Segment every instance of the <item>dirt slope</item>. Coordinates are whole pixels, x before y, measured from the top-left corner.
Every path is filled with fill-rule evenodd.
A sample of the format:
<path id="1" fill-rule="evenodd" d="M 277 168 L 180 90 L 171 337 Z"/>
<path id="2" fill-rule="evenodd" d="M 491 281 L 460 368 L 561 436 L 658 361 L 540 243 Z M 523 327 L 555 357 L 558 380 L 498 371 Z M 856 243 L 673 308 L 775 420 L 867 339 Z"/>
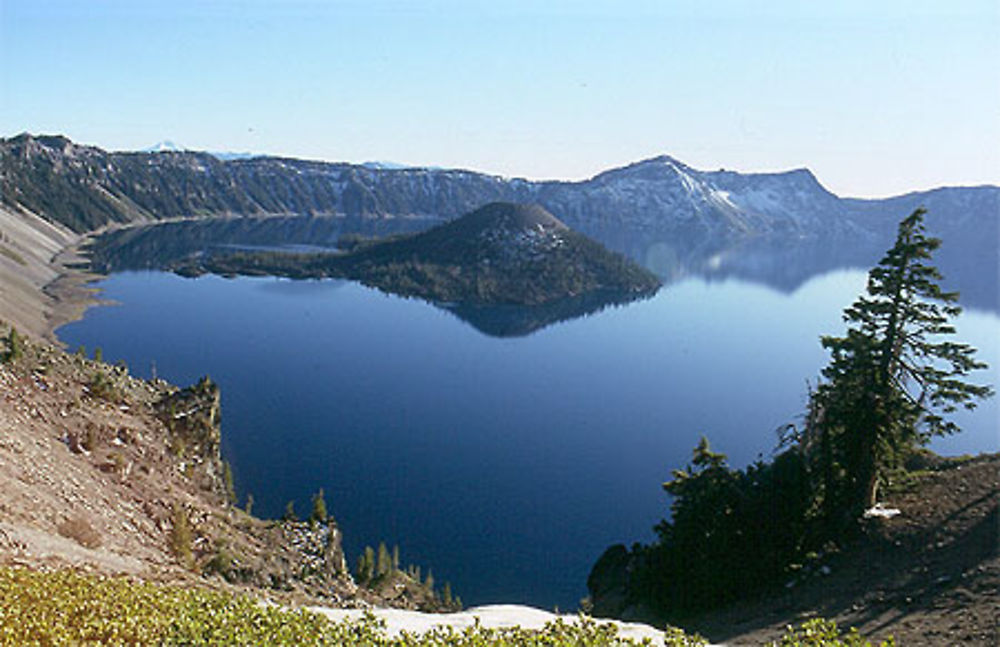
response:
<path id="1" fill-rule="evenodd" d="M 1000 455 L 985 455 L 969 460 L 936 459 L 885 495 L 885 506 L 901 510 L 893 519 L 866 519 L 861 538 L 816 565 L 812 574 L 779 594 L 705 615 L 683 626 L 698 630 L 718 643 L 756 645 L 778 637 L 784 626 L 818 615 L 834 619 L 842 626 L 855 626 L 865 635 L 882 638 L 894 634 L 899 645 L 1000 645 L 1000 522 L 997 517 L 1000 500 Z"/>
<path id="2" fill-rule="evenodd" d="M 80 271 L 70 271 L 70 266 L 80 261 L 75 246 L 82 240 L 80 236 L 59 225 L 51 223 L 37 216 L 0 207 L 0 322 L 10 322 L 22 332 L 34 337 L 55 341 L 52 331 L 60 325 L 79 317 L 88 302 L 93 302 L 91 293 L 86 287 L 86 281 L 91 277 Z"/>

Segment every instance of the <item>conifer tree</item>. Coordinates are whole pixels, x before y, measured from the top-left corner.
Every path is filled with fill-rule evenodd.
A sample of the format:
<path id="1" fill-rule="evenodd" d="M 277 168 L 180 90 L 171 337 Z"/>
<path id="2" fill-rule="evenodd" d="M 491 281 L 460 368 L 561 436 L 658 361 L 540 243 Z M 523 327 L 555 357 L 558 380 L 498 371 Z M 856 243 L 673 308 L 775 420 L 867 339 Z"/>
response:
<path id="1" fill-rule="evenodd" d="M 325 523 L 328 518 L 328 514 L 326 506 L 323 488 L 320 488 L 317 493 L 313 496 L 312 503 L 312 508 L 310 520 L 315 523 Z"/>
<path id="2" fill-rule="evenodd" d="M 359 584 L 364 585 L 368 584 L 372 580 L 374 566 L 373 562 L 374 558 L 374 553 L 369 545 L 358 558 L 356 568 L 356 576 Z"/>
<path id="3" fill-rule="evenodd" d="M 235 491 L 234 480 L 231 466 L 228 461 L 222 461 L 222 481 L 226 499 L 228 504 L 236 504 L 237 500 L 237 496 Z"/>
<path id="4" fill-rule="evenodd" d="M 375 575 L 375 553 L 371 546 L 366 546 L 364 552 L 364 556 L 366 568 L 364 575 L 365 581 L 371 581 Z"/>
<path id="5" fill-rule="evenodd" d="M 424 584 L 425 588 L 430 592 L 433 593 L 434 589 L 434 585 L 435 583 L 433 575 L 431 569 L 428 569 L 427 575 Z"/>
<path id="6" fill-rule="evenodd" d="M 8 354 L 9 361 L 17 361 L 23 354 L 23 342 L 17 330 L 12 325 L 8 335 L 8 345 L 9 349 Z"/>
<path id="7" fill-rule="evenodd" d="M 294 501 L 291 500 L 287 502 L 285 510 L 283 517 L 283 520 L 289 522 L 294 522 L 298 521 L 298 518 L 294 508 Z"/>
<path id="8" fill-rule="evenodd" d="M 384 542 L 380 542 L 378 548 L 376 574 L 381 577 L 391 572 L 393 560 L 391 555 Z"/>
<path id="9" fill-rule="evenodd" d="M 172 525 L 170 535 L 170 547 L 175 557 L 187 568 L 194 568 L 194 559 L 192 551 L 193 531 L 188 514 L 182 505 L 174 503 L 172 507 Z"/>
<path id="10" fill-rule="evenodd" d="M 964 379 L 972 371 L 986 366 L 974 358 L 975 349 L 966 344 L 939 339 L 955 332 L 950 320 L 961 312 L 956 293 L 941 290 L 939 271 L 927 262 L 941 241 L 926 236 L 921 208 L 900 223 L 895 244 L 868 276 L 867 293 L 845 310 L 843 317 L 849 328 L 843 337 L 823 336 L 822 345 L 831 352 L 831 361 L 822 373 L 824 380 L 812 395 L 806 445 L 815 459 L 822 482 L 822 497 L 828 518 L 843 506 L 854 512 L 875 504 L 879 479 L 919 445 L 927 444 L 931 437 L 959 432 L 957 425 L 943 416 L 959 408 L 974 409 L 977 400 L 992 394 L 992 388 L 969 383 Z"/>

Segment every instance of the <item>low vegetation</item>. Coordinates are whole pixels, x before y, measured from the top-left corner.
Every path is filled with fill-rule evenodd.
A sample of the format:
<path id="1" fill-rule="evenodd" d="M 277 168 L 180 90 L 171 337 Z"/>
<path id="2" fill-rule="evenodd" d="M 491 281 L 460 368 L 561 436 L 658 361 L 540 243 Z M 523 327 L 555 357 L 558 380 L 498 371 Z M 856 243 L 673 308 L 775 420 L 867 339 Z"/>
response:
<path id="1" fill-rule="evenodd" d="M 102 539 L 100 534 L 84 516 L 80 515 L 76 515 L 66 519 L 58 525 L 58 530 L 59 534 L 65 537 L 72 539 L 82 546 L 93 549 L 100 547 L 102 543 Z"/>
<path id="2" fill-rule="evenodd" d="M 421 635 L 405 633 L 395 637 L 388 636 L 384 623 L 369 613 L 361 619 L 336 623 L 315 612 L 291 609 L 268 604 L 247 596 L 134 581 L 128 578 L 87 575 L 65 570 L 50 572 L 4 567 L 0 569 L 0 645 L 54 644 L 233 645 L 362 645 L 370 647 L 422 647 L 441 646 L 476 647 L 493 644 L 500 647 L 627 646 L 653 643 L 619 637 L 616 626 L 582 617 L 576 623 L 558 619 L 539 630 L 474 626 L 460 631 L 450 628 L 437 628 Z M 870 646 L 853 632 L 843 636 L 834 623 L 814 619 L 798 629 L 790 629 L 780 643 L 781 647 L 831 646 L 859 647 Z M 666 647 L 694 647 L 705 644 L 704 640 L 670 627 L 666 633 Z"/>
<path id="3" fill-rule="evenodd" d="M 852 628 L 847 633 L 843 633 L 835 622 L 818 618 L 803 623 L 799 628 L 788 627 L 785 634 L 776 645 L 782 647 L 871 647 L 872 643 L 860 636 L 859 632 Z M 891 637 L 879 643 L 877 647 L 893 647 L 897 642 Z"/>
<path id="4" fill-rule="evenodd" d="M 24 344 L 22 339 L 16 328 L 11 325 L 6 340 L 6 349 L 0 354 L 0 358 L 7 362 L 13 362 L 18 360 L 22 357 L 24 350 Z"/>

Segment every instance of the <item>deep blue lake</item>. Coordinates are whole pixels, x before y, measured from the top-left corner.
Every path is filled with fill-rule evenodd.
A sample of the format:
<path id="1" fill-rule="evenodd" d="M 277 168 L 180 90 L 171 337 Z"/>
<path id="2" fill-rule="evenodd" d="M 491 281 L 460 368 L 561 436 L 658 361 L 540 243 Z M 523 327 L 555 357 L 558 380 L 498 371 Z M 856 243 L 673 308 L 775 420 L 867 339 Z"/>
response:
<path id="1" fill-rule="evenodd" d="M 437 583 L 449 582 L 467 605 L 504 601 L 573 610 L 585 594 L 588 569 L 609 544 L 652 540 L 652 526 L 664 515 L 669 501 L 659 486 L 675 467 L 683 467 L 702 433 L 737 466 L 771 453 L 779 425 L 799 420 L 808 387 L 826 361 L 818 336 L 843 332 L 840 313 L 863 290 L 865 273 L 844 269 L 814 277 L 790 292 L 734 279 L 714 281 L 690 278 L 664 288 L 652 299 L 547 327 L 521 338 L 488 337 L 450 313 L 423 302 L 388 296 L 352 283 L 261 278 L 184 278 L 160 272 L 116 273 L 97 285 L 116 306 L 92 308 L 83 320 L 61 328 L 58 335 L 70 348 L 102 346 L 106 361 L 125 360 L 134 374 L 188 384 L 207 373 L 223 387 L 223 453 L 233 466 L 240 499 L 253 492 L 256 515 L 279 517 L 289 499 L 305 515 L 312 493 L 324 487 L 328 505 L 343 529 L 350 564 L 365 544 L 399 544 L 403 562 L 432 568 Z M 966 432 L 934 443 L 935 450 L 949 454 L 999 450 L 997 401 L 958 417 Z M 1000 383 L 1000 319 L 995 313 L 971 310 L 959 320 L 959 339 L 973 343 L 993 368 L 974 377 L 978 382 Z"/>

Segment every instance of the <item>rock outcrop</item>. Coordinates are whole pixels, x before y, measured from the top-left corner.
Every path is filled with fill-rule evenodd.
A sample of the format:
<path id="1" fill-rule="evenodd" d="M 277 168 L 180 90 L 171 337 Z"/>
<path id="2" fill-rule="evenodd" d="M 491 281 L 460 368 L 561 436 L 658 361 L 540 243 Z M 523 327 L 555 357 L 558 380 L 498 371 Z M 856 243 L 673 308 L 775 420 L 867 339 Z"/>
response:
<path id="1" fill-rule="evenodd" d="M 415 609 L 414 598 L 357 587 L 350 573 L 344 553 L 342 529 L 331 519 L 312 522 L 257 519 L 228 502 L 222 469 L 219 428 L 220 388 L 207 379 L 181 390 L 164 382 L 136 379 L 124 368 L 66 353 L 43 342 L 24 339 L 17 359 L 7 352 L 8 327 L 0 325 L 0 564 L 36 567 L 70 567 L 107 574 L 127 573 L 143 578 L 249 590 L 272 599 L 342 606 L 393 605 Z M 424 610 L 436 610 L 432 599 Z"/>

